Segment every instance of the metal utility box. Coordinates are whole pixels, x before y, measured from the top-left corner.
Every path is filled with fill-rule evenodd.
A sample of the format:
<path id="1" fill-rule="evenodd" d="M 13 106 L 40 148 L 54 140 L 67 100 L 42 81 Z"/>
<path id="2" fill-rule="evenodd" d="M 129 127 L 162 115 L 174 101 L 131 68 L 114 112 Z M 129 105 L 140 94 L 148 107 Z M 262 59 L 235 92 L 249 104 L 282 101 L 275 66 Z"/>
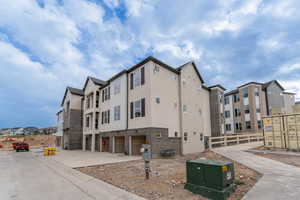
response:
<path id="1" fill-rule="evenodd" d="M 224 162 L 214 161 L 206 159 L 199 159 L 195 160 L 186 161 L 187 182 L 184 188 L 194 193 L 199 194 L 210 199 L 217 200 L 226 200 L 235 189 L 234 182 L 234 167 L 232 162 Z"/>

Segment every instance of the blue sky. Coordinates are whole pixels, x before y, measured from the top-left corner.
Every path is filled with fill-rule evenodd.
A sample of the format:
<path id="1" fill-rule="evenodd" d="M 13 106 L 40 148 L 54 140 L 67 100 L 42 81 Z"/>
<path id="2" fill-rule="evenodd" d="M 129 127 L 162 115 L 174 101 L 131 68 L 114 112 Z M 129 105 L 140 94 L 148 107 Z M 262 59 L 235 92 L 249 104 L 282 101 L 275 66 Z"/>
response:
<path id="1" fill-rule="evenodd" d="M 105 80 L 122 69 L 127 68 L 149 55 L 152 55 L 174 67 L 191 60 L 195 61 L 207 85 L 221 84 L 228 89 L 232 89 L 245 82 L 254 81 L 262 82 L 277 79 L 288 91 L 297 92 L 297 98 L 300 99 L 300 0 L 200 0 L 191 0 L 187 1 L 177 0 L 66 0 L 16 0 L 12 1 L 0 0 L 0 128 L 20 126 L 48 126 L 57 124 L 55 113 L 60 109 L 60 105 L 66 85 L 81 88 L 88 74 Z"/>

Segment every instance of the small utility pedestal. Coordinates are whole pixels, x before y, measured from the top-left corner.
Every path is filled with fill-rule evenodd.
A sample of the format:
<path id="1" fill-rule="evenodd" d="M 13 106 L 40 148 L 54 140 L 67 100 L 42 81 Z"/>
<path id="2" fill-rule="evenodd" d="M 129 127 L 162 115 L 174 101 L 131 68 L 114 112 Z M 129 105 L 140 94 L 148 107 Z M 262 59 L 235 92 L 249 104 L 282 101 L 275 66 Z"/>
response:
<path id="1" fill-rule="evenodd" d="M 186 162 L 187 177 L 187 182 L 184 188 L 196 194 L 200 194 L 200 195 L 208 198 L 214 200 L 226 200 L 235 189 L 234 182 L 234 167 L 232 162 L 222 162 L 214 161 L 206 159 L 199 159 Z"/>

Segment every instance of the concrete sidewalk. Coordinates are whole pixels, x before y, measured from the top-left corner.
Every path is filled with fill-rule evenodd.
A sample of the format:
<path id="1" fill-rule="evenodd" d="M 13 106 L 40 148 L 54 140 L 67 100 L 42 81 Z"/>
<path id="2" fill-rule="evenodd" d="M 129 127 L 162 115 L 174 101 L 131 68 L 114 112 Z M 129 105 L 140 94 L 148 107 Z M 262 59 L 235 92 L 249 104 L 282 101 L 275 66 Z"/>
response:
<path id="1" fill-rule="evenodd" d="M 262 142 L 256 142 L 254 143 L 244 144 L 232 146 L 217 148 L 213 149 L 213 151 L 226 157 L 236 161 L 253 169 L 263 174 L 263 176 L 249 192 L 245 195 L 244 200 L 280 200 L 284 199 L 293 200 L 300 200 L 300 168 L 286 164 L 246 152 L 245 151 L 262 145 Z"/>
<path id="2" fill-rule="evenodd" d="M 104 200 L 102 199 L 109 200 L 145 200 L 145 199 L 136 195 L 121 189 L 117 187 L 87 175 L 80 172 L 76 170 L 66 166 L 51 157 L 36 157 L 41 161 L 50 169 L 74 185 L 78 188 L 84 193 L 94 200 Z"/>

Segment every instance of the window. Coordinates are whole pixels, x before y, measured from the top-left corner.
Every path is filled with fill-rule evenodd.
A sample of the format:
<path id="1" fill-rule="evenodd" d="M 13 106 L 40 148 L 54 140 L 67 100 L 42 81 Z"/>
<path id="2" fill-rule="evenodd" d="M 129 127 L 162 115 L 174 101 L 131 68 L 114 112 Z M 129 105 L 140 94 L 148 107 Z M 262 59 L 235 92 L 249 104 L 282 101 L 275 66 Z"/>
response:
<path id="1" fill-rule="evenodd" d="M 241 115 L 240 109 L 236 108 L 235 111 L 235 117 L 237 117 Z"/>
<path id="2" fill-rule="evenodd" d="M 228 96 L 224 98 L 224 103 L 225 105 L 229 104 L 229 97 Z"/>
<path id="3" fill-rule="evenodd" d="M 178 137 L 178 132 L 175 132 L 174 135 L 176 137 Z"/>
<path id="4" fill-rule="evenodd" d="M 102 124 L 109 124 L 110 122 L 110 110 L 109 110 L 102 112 Z"/>
<path id="5" fill-rule="evenodd" d="M 136 101 L 134 104 L 134 111 L 135 115 L 134 113 L 135 117 L 140 117 L 141 115 L 141 101 Z"/>
<path id="6" fill-rule="evenodd" d="M 130 103 L 130 117 L 131 119 L 139 117 L 144 117 L 145 115 L 145 100 L 143 97 L 143 99 L 133 102 Z"/>
<path id="7" fill-rule="evenodd" d="M 114 120 L 116 121 L 120 120 L 120 106 L 115 106 L 114 109 Z"/>
<path id="8" fill-rule="evenodd" d="M 234 97 L 234 102 L 236 102 L 240 101 L 240 95 L 239 94 L 235 94 Z"/>
<path id="9" fill-rule="evenodd" d="M 259 92 L 258 88 L 254 88 L 255 96 L 259 96 Z"/>
<path id="10" fill-rule="evenodd" d="M 154 69 L 153 70 L 154 73 L 159 72 L 160 68 L 159 70 L 159 66 L 155 65 Z"/>
<path id="11" fill-rule="evenodd" d="M 230 111 L 225 111 L 225 118 L 229 118 L 230 116 Z"/>
<path id="12" fill-rule="evenodd" d="M 110 88 L 108 85 L 108 87 L 103 89 L 102 92 L 102 102 L 106 101 L 110 99 Z"/>
<path id="13" fill-rule="evenodd" d="M 246 129 L 251 129 L 251 122 L 250 121 L 246 121 L 245 123 L 246 125 Z"/>
<path id="14" fill-rule="evenodd" d="M 142 68 L 141 68 L 130 74 L 130 89 L 132 89 L 141 86 L 139 85 L 143 85 L 145 82 L 145 70 L 143 66 Z"/>
<path id="15" fill-rule="evenodd" d="M 86 127 L 89 127 L 89 123 L 90 119 L 89 116 L 86 116 Z"/>
<path id="16" fill-rule="evenodd" d="M 98 128 L 99 114 L 99 112 L 96 112 L 95 123 L 95 129 L 99 129 Z"/>
<path id="17" fill-rule="evenodd" d="M 158 96 L 156 99 L 156 103 L 159 104 L 160 104 L 160 98 Z"/>
<path id="18" fill-rule="evenodd" d="M 248 97 L 248 88 L 244 88 L 243 91 L 243 97 L 246 98 Z"/>
<path id="19" fill-rule="evenodd" d="M 231 131 L 231 124 L 226 124 L 225 127 L 226 131 Z"/>
<path id="20" fill-rule="evenodd" d="M 219 95 L 219 102 L 222 103 L 223 102 L 222 99 L 223 99 L 221 95 Z"/>
<path id="21" fill-rule="evenodd" d="M 89 109 L 90 107 L 90 96 L 88 94 L 86 97 L 86 108 Z"/>
<path id="22" fill-rule="evenodd" d="M 262 120 L 259 120 L 257 121 L 258 125 L 258 129 L 261 129 L 262 127 Z"/>
<path id="23" fill-rule="evenodd" d="M 200 141 L 203 141 L 203 133 L 200 133 Z"/>
<path id="24" fill-rule="evenodd" d="M 114 84 L 114 95 L 116 95 L 120 93 L 121 85 L 121 84 L 120 80 L 116 80 Z"/>
<path id="25" fill-rule="evenodd" d="M 96 108 L 100 107 L 99 106 L 99 91 L 97 91 L 96 94 Z"/>
<path id="26" fill-rule="evenodd" d="M 184 141 L 187 141 L 188 139 L 188 133 L 186 132 L 184 132 Z"/>
<path id="27" fill-rule="evenodd" d="M 236 126 L 236 130 L 239 131 L 237 130 L 242 130 L 242 125 L 240 122 L 235 124 Z"/>
<path id="28" fill-rule="evenodd" d="M 250 112 L 249 106 L 246 106 L 244 112 L 246 113 L 244 114 L 249 114 Z"/>
<path id="29" fill-rule="evenodd" d="M 185 105 L 183 105 L 183 112 L 186 112 L 187 110 L 187 106 Z"/>

